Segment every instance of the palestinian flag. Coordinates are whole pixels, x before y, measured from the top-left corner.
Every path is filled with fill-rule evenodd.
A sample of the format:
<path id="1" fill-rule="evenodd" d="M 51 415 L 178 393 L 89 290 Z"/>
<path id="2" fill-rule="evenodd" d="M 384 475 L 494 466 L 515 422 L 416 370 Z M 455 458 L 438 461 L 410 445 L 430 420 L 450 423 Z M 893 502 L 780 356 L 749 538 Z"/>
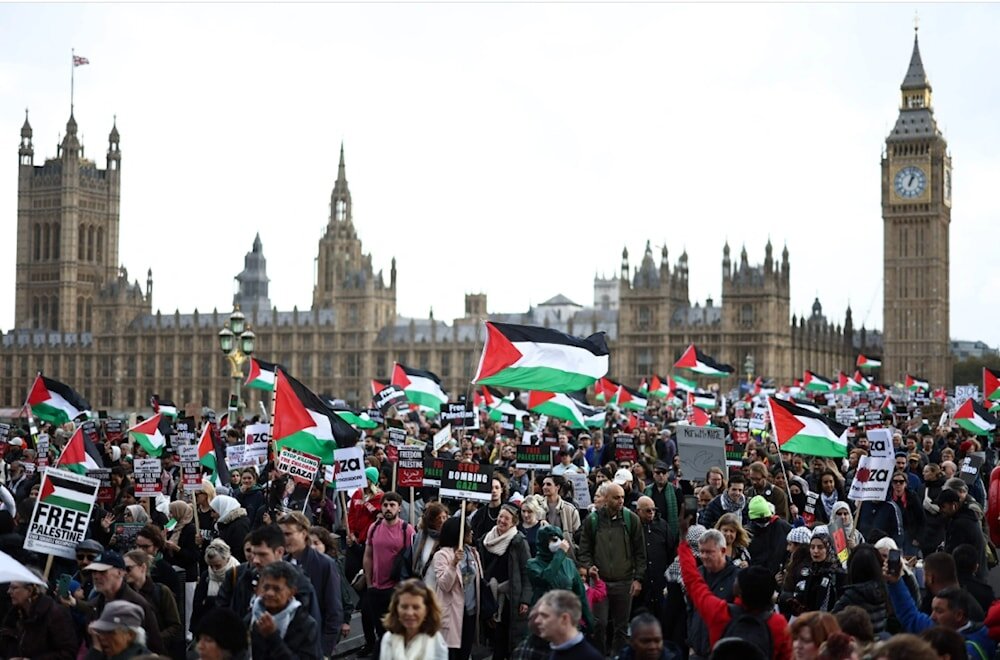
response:
<path id="1" fill-rule="evenodd" d="M 664 398 L 670 394 L 670 390 L 667 381 L 654 374 L 650 380 L 649 391 L 649 395 L 659 398 Z"/>
<path id="2" fill-rule="evenodd" d="M 620 384 L 613 403 L 619 407 L 628 410 L 632 410 L 641 411 L 646 409 L 647 405 L 647 398 L 637 390 L 628 387 Z"/>
<path id="3" fill-rule="evenodd" d="M 706 410 L 714 410 L 717 406 L 717 401 L 715 396 L 712 392 L 696 391 L 694 392 L 688 392 L 688 404 Z"/>
<path id="4" fill-rule="evenodd" d="M 371 379 L 371 388 L 373 397 L 391 384 L 387 381 L 379 379 Z"/>
<path id="5" fill-rule="evenodd" d="M 568 392 L 588 387 L 608 372 L 609 354 L 605 335 L 602 331 L 586 338 L 578 338 L 552 329 L 502 323 L 486 322 L 487 337 L 477 371 L 473 382 L 477 383 L 553 392 Z"/>
<path id="6" fill-rule="evenodd" d="M 588 405 L 577 400 L 576 405 L 584 419 L 585 426 L 589 428 L 603 428 L 606 420 L 606 409 Z"/>
<path id="7" fill-rule="evenodd" d="M 78 393 L 68 386 L 58 381 L 44 377 L 38 373 L 29 394 L 28 400 L 33 416 L 44 421 L 58 425 L 71 421 L 90 410 L 90 404 Z"/>
<path id="8" fill-rule="evenodd" d="M 893 414 L 893 402 L 891 396 L 886 395 L 881 405 L 880 410 L 884 413 Z"/>
<path id="9" fill-rule="evenodd" d="M 838 394 L 845 394 L 855 392 L 865 391 L 866 389 L 865 385 L 857 382 L 855 378 L 848 376 L 842 371 L 838 375 L 838 385 L 835 391 Z"/>
<path id="10" fill-rule="evenodd" d="M 85 475 L 88 470 L 104 468 L 103 460 L 96 447 L 84 434 L 81 425 L 75 432 L 65 446 L 54 467 L 74 472 L 78 474 Z"/>
<path id="11" fill-rule="evenodd" d="M 320 458 L 323 464 L 331 466 L 335 449 L 356 445 L 359 439 L 359 433 L 332 411 L 322 399 L 302 384 L 279 369 L 276 373 L 274 411 L 272 429 L 272 435 L 278 449 L 294 449 Z"/>
<path id="12" fill-rule="evenodd" d="M 856 361 L 856 367 L 860 369 L 875 369 L 881 367 L 881 360 L 868 357 L 863 354 L 859 354 Z"/>
<path id="13" fill-rule="evenodd" d="M 638 392 L 644 396 L 647 396 L 649 393 L 649 389 L 646 378 L 643 378 L 638 387 Z"/>
<path id="14" fill-rule="evenodd" d="M 987 435 L 996 429 L 996 418 L 981 405 L 972 399 L 968 399 L 955 413 L 953 417 L 954 421 L 960 426 L 971 433 L 978 435 Z"/>
<path id="15" fill-rule="evenodd" d="M 860 391 L 871 391 L 875 388 L 871 380 L 863 375 L 860 371 L 856 370 L 854 376 L 854 381 L 864 388 Z"/>
<path id="16" fill-rule="evenodd" d="M 486 394 L 489 398 L 490 403 L 487 405 L 488 419 L 494 422 L 501 421 L 503 415 L 513 415 L 515 418 L 515 428 L 519 429 L 523 429 L 523 419 L 528 415 L 528 411 L 524 408 L 520 401 L 511 393 L 505 396 L 497 396 L 500 394 L 486 388 Z"/>
<path id="17" fill-rule="evenodd" d="M 692 425 L 700 427 L 709 426 L 710 424 L 710 416 L 700 408 L 696 406 L 691 406 L 690 410 L 689 421 Z"/>
<path id="18" fill-rule="evenodd" d="M 906 374 L 905 388 L 909 391 L 914 392 L 925 391 L 929 390 L 929 382 L 923 379 Z"/>
<path id="19" fill-rule="evenodd" d="M 230 428 L 229 418 L 229 414 L 227 410 L 219 419 L 218 422 L 218 428 L 222 430 L 226 430 L 226 429 Z"/>
<path id="20" fill-rule="evenodd" d="M 201 465 L 211 470 L 212 474 L 211 479 L 214 485 L 223 484 L 228 485 L 230 481 L 230 475 L 221 443 L 217 443 L 215 435 L 211 424 L 205 424 L 198 445 L 198 451 L 199 461 Z"/>
<path id="21" fill-rule="evenodd" d="M 814 456 L 842 458 L 847 456 L 847 427 L 840 424 L 819 413 L 773 397 L 768 397 L 768 404 L 773 430 L 780 449 L 784 451 Z"/>
<path id="22" fill-rule="evenodd" d="M 152 417 L 144 421 L 129 429 L 128 432 L 132 439 L 140 444 L 151 457 L 159 457 L 165 446 L 165 439 L 160 429 L 160 425 L 163 418 L 162 413 L 157 413 Z"/>
<path id="23" fill-rule="evenodd" d="M 811 371 L 807 371 L 804 373 L 803 384 L 803 389 L 807 391 L 827 392 L 833 390 L 833 382 Z"/>
<path id="24" fill-rule="evenodd" d="M 607 403 L 613 400 L 620 385 L 606 377 L 602 377 L 594 383 L 595 399 L 602 403 Z"/>
<path id="25" fill-rule="evenodd" d="M 275 371 L 279 365 L 261 360 L 251 356 L 249 370 L 247 378 L 244 384 L 247 388 L 263 390 L 273 391 L 274 387 Z"/>
<path id="26" fill-rule="evenodd" d="M 448 396 L 442 388 L 440 378 L 436 375 L 429 371 L 409 368 L 398 363 L 394 364 L 391 384 L 396 386 L 404 391 L 409 402 L 435 414 L 439 412 L 442 405 L 448 402 Z"/>
<path id="27" fill-rule="evenodd" d="M 40 488 L 39 497 L 40 501 L 45 504 L 72 510 L 84 514 L 88 514 L 93 506 L 97 492 L 95 487 L 80 482 L 74 479 L 67 478 L 50 471 L 46 471 Z"/>
<path id="28" fill-rule="evenodd" d="M 983 373 L 983 393 L 984 401 L 1000 401 L 1000 372 L 984 366 Z"/>
<path id="29" fill-rule="evenodd" d="M 173 402 L 161 400 L 158 395 L 154 394 L 151 398 L 151 406 L 154 412 L 162 415 L 169 420 L 175 420 L 178 416 L 178 408 Z"/>
<path id="30" fill-rule="evenodd" d="M 732 375 L 734 371 L 732 365 L 722 364 L 703 353 L 692 343 L 685 351 L 680 358 L 674 365 L 675 368 L 680 368 L 687 369 L 696 373 L 709 376 L 724 377 Z"/>
<path id="31" fill-rule="evenodd" d="M 529 410 L 545 415 L 569 422 L 571 427 L 579 429 L 586 428 L 586 421 L 579 408 L 577 402 L 565 393 L 556 393 L 537 391 L 529 391 L 528 406 Z"/>
<path id="32" fill-rule="evenodd" d="M 360 412 L 342 405 L 333 405 L 331 401 L 328 406 L 343 420 L 356 428 L 368 430 L 374 429 L 378 427 L 378 423 L 371 420 L 366 412 Z"/>

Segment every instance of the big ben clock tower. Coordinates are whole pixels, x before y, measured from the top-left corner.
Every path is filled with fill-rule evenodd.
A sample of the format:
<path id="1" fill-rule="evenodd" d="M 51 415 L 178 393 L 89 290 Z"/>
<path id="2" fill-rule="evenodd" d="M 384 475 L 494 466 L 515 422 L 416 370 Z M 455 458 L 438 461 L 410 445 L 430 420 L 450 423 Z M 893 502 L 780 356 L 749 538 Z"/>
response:
<path id="1" fill-rule="evenodd" d="M 949 231 L 951 215 L 951 162 L 946 142 L 936 124 L 932 104 L 932 89 L 923 67 L 916 34 L 911 59 L 902 87 L 899 117 L 886 141 L 882 162 L 882 212 L 884 223 L 884 377 L 887 382 L 899 381 L 908 373 L 929 381 L 932 387 L 952 385 L 949 324 Z"/>

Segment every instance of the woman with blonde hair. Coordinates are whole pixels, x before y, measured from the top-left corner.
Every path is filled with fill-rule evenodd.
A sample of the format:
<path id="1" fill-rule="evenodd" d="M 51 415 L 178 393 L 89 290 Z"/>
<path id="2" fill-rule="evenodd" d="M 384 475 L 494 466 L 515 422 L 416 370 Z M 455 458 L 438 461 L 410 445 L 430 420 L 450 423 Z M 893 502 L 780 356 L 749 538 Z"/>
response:
<path id="1" fill-rule="evenodd" d="M 726 554 L 739 569 L 747 568 L 750 564 L 750 555 L 748 549 L 750 537 L 738 515 L 731 513 L 726 513 L 720 517 L 715 526 L 716 529 L 722 532 L 726 540 Z"/>
<path id="2" fill-rule="evenodd" d="M 388 610 L 381 620 L 386 631 L 381 640 L 379 657 L 384 659 L 403 660 L 448 660 L 448 649 L 440 632 L 441 626 L 441 611 L 433 591 L 419 580 L 411 579 L 397 585 L 390 602 Z"/>
<path id="3" fill-rule="evenodd" d="M 521 521 L 518 528 L 528 542 L 531 557 L 535 557 L 537 553 L 536 540 L 540 529 L 548 525 L 546 518 L 546 508 L 545 499 L 540 495 L 532 495 L 525 498 L 521 503 Z"/>

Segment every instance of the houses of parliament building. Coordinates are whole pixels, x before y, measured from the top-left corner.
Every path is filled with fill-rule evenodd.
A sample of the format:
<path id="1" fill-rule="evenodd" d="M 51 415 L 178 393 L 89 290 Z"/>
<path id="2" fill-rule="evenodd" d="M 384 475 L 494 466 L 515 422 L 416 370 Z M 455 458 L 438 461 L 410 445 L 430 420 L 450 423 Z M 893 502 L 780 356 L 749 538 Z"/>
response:
<path id="1" fill-rule="evenodd" d="M 623 251 L 618 276 L 594 278 L 594 303 L 584 306 L 560 295 L 520 313 L 489 312 L 486 294 L 466 293 L 464 316 L 449 322 L 433 318 L 403 318 L 396 313 L 396 260 L 388 273 L 376 272 L 357 235 L 343 149 L 331 195 L 329 221 L 319 241 L 311 310 L 279 311 L 270 304 L 263 244 L 258 234 L 247 254 L 234 300 L 257 335 L 255 355 L 282 365 L 314 390 L 366 408 L 372 378 L 388 378 L 394 361 L 438 373 L 448 391 L 464 395 L 479 358 L 486 320 L 545 326 L 579 336 L 605 330 L 611 352 L 610 378 L 633 385 L 652 374 L 666 374 L 687 345 L 694 343 L 717 360 L 734 365 L 738 374 L 722 382 L 723 388 L 734 387 L 751 355 L 754 373 L 788 384 L 808 368 L 829 377 L 852 369 L 858 352 L 883 357 L 882 380 L 892 382 L 909 373 L 928 379 L 934 386 L 951 385 L 948 320 L 948 240 L 951 200 L 951 158 L 933 116 L 931 93 L 915 39 L 896 125 L 885 141 L 881 175 L 884 240 L 885 332 L 855 327 L 849 307 L 837 321 L 825 315 L 818 298 L 807 316 L 792 316 L 790 302 L 791 259 L 786 247 L 777 255 L 768 240 L 762 262 L 752 264 L 745 247 L 736 256 L 728 244 L 721 247 L 721 299 L 692 302 L 688 293 L 688 255 L 682 252 L 672 263 L 666 246 L 655 253 L 648 242 L 640 256 Z M 0 406 L 19 408 L 37 370 L 72 385 L 96 408 L 119 412 L 146 408 L 152 392 L 186 410 L 224 406 L 230 391 L 230 366 L 219 350 L 218 335 L 231 310 L 162 313 L 153 309 L 153 273 L 140 282 L 119 265 L 118 250 L 121 152 L 117 127 L 111 128 L 104 169 L 85 157 L 72 114 L 56 156 L 36 165 L 28 118 L 20 131 L 17 218 L 15 328 L 0 336 Z"/>

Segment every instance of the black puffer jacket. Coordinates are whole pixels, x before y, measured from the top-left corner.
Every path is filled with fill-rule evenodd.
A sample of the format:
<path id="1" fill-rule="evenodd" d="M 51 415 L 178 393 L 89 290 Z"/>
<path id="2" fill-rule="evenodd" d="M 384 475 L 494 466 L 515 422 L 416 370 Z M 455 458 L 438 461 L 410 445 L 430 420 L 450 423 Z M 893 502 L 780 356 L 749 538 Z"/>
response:
<path id="1" fill-rule="evenodd" d="M 848 606 L 855 605 L 860 607 L 868 613 L 875 634 L 878 635 L 886 630 L 887 618 L 886 594 L 883 583 L 877 579 L 856 584 L 852 584 L 845 587 L 843 594 L 834 605 L 831 612 L 835 614 Z"/>

